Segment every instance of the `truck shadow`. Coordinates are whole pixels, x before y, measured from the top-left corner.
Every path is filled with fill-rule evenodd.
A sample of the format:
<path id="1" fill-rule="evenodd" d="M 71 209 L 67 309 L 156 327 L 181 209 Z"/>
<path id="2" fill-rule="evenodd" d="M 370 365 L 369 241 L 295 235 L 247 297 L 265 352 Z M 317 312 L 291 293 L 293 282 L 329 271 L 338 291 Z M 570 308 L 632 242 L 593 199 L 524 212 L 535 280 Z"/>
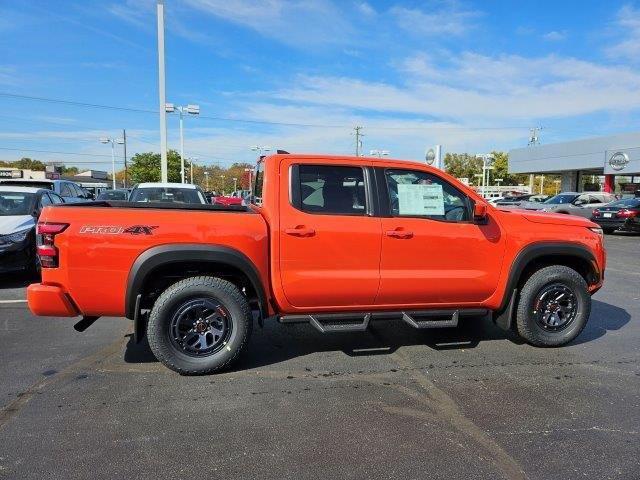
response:
<path id="1" fill-rule="evenodd" d="M 274 322 L 266 324 L 262 330 L 256 325 L 247 352 L 236 365 L 234 370 L 244 370 L 276 364 L 295 358 L 322 352 L 341 352 L 350 357 L 390 355 L 403 346 L 423 345 L 435 351 L 466 349 L 476 348 L 480 343 L 490 341 L 505 341 L 515 344 L 524 344 L 522 340 L 511 332 L 506 332 L 495 326 L 491 320 L 483 318 L 463 319 L 457 328 L 422 330 L 416 330 L 399 321 L 385 321 L 373 322 L 366 333 L 353 333 L 322 334 L 307 324 L 282 325 Z M 624 309 L 599 301 L 594 301 L 591 318 L 583 332 L 571 345 L 576 345 L 600 338 L 608 332 L 618 330 L 629 322 L 630 316 Z M 157 361 L 150 350 L 146 338 L 138 345 L 130 338 L 125 351 L 125 363 L 145 363 Z"/>
<path id="2" fill-rule="evenodd" d="M 593 300 L 591 314 L 590 318 L 584 330 L 570 345 L 578 345 L 592 341 L 605 335 L 609 331 L 617 331 L 626 325 L 631 319 L 630 314 L 622 308 L 603 302 L 597 300 Z"/>

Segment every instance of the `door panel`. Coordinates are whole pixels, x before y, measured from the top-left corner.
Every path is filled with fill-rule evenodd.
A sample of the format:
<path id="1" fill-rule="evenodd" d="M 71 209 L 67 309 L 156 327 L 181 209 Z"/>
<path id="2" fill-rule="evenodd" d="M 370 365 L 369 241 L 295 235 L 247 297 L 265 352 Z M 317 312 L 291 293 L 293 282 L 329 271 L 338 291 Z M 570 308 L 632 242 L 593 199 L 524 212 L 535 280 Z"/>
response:
<path id="1" fill-rule="evenodd" d="M 468 198 L 443 179 L 434 175 L 421 172 L 403 175 L 408 170 L 387 170 L 385 174 L 378 173 L 378 184 L 382 184 L 388 194 L 389 217 L 382 220 L 381 283 L 376 305 L 421 305 L 460 304 L 481 302 L 493 294 L 497 286 L 504 254 L 505 242 L 499 225 L 490 216 L 486 225 L 477 225 L 471 222 L 471 204 Z M 425 215 L 415 215 L 423 210 Z"/>
<path id="2" fill-rule="evenodd" d="M 379 285 L 379 269 L 381 246 L 381 219 L 367 214 L 372 203 L 364 184 L 365 173 L 361 168 L 330 166 L 323 159 L 317 169 L 307 158 L 304 162 L 293 159 L 280 163 L 280 199 L 279 264 L 281 287 L 288 302 L 295 307 L 340 307 L 373 305 Z M 291 187 L 288 183 L 291 172 L 295 172 Z"/>

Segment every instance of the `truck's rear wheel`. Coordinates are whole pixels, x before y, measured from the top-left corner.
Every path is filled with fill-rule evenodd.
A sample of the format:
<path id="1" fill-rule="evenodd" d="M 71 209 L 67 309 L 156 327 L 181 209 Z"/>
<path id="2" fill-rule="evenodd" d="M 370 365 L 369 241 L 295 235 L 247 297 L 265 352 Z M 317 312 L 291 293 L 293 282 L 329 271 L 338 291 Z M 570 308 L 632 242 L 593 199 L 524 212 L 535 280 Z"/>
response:
<path id="1" fill-rule="evenodd" d="M 576 338 L 584 328 L 590 315 L 591 301 L 586 282 L 580 274 L 568 267 L 557 265 L 543 268 L 532 275 L 526 282 L 521 291 L 516 316 L 517 330 L 520 336 L 532 345 L 543 347 L 555 347 L 564 345 Z"/>
<path id="2" fill-rule="evenodd" d="M 244 295 L 232 283 L 215 277 L 201 276 L 184 279 L 170 286 L 157 299 L 150 313 L 147 329 L 149 344 L 156 357 L 167 367 L 179 373 L 188 375 L 209 374 L 226 368 L 235 362 L 247 344 L 252 330 L 253 319 L 249 305 Z"/>

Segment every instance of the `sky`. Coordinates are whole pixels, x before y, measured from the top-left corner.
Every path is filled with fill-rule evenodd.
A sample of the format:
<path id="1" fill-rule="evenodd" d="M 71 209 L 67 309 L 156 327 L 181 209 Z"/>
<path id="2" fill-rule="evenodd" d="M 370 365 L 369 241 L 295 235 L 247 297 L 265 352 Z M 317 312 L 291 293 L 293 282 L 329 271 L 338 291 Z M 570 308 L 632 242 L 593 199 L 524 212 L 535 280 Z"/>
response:
<path id="1" fill-rule="evenodd" d="M 526 146 L 531 127 L 541 127 L 540 140 L 545 143 L 637 130 L 640 112 L 640 3 L 592 0 L 538 1 L 534 2 L 441 0 L 165 0 L 167 101 L 177 105 L 200 104 L 201 116 L 185 118 L 185 155 L 205 165 L 255 161 L 251 145 L 265 145 L 293 152 L 353 154 L 355 150 L 354 125 L 362 126 L 363 153 L 382 148 L 395 158 L 422 159 L 427 148 L 440 143 L 445 152 L 481 153 Z M 127 131 L 129 156 L 137 152 L 159 151 L 156 8 L 155 0 L 0 0 L 0 160 L 15 160 L 24 156 L 90 168 L 110 169 L 110 146 L 99 143 L 99 137 L 119 138 L 123 128 Z M 168 116 L 169 147 L 179 149 L 178 117 Z M 122 161 L 122 147 L 117 145 L 118 162 Z"/>

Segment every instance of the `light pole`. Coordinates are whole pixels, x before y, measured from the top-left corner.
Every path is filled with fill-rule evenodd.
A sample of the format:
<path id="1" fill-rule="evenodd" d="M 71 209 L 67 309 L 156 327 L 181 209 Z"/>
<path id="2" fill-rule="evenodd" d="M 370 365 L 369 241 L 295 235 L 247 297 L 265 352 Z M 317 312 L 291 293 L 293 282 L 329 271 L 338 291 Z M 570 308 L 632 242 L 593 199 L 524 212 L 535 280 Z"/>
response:
<path id="1" fill-rule="evenodd" d="M 555 186 L 556 184 L 555 194 L 557 195 L 559 192 L 559 186 L 561 182 L 560 180 L 554 180 Z"/>
<path id="2" fill-rule="evenodd" d="M 383 156 L 387 156 L 391 153 L 387 150 L 383 150 L 373 149 L 375 150 L 370 150 L 369 155 L 372 156 L 377 156 L 378 158 L 382 158 Z"/>
<path id="3" fill-rule="evenodd" d="M 100 138 L 101 144 L 106 144 L 111 143 L 112 163 L 112 184 L 114 191 L 116 188 L 116 183 L 115 160 L 115 144 L 124 144 L 124 140 L 120 139 L 116 139 L 105 137 Z"/>
<path id="4" fill-rule="evenodd" d="M 222 194 L 224 197 L 225 191 L 225 175 L 220 175 L 220 176 L 222 180 Z"/>
<path id="5" fill-rule="evenodd" d="M 544 192 L 544 175 L 540 175 L 540 177 L 539 177 L 541 181 L 540 186 L 540 194 L 543 194 Z"/>
<path id="6" fill-rule="evenodd" d="M 160 129 L 161 173 L 161 181 L 166 183 L 168 181 L 167 144 L 166 111 L 165 110 L 166 99 L 165 78 L 165 63 L 164 40 L 164 0 L 157 0 L 157 26 L 158 60 L 159 99 Z"/>
<path id="7" fill-rule="evenodd" d="M 190 167 L 190 176 L 191 184 L 194 184 L 194 173 L 193 168 L 194 162 L 198 160 L 200 158 L 196 157 L 187 157 L 188 161 L 189 159 Z"/>
<path id="8" fill-rule="evenodd" d="M 204 172 L 205 177 L 206 187 L 206 191 L 209 191 L 209 172 L 207 171 Z"/>
<path id="9" fill-rule="evenodd" d="M 489 171 L 495 168 L 489 164 L 494 160 L 494 156 L 491 154 L 480 154 L 475 157 L 483 160 L 482 173 L 482 196 L 484 199 L 486 192 L 486 187 L 489 182 Z"/>
<path id="10" fill-rule="evenodd" d="M 269 146 L 264 146 L 254 145 L 256 146 L 251 146 L 250 149 L 252 151 L 258 151 L 259 153 L 259 157 L 262 157 L 265 151 L 266 152 L 267 152 L 271 150 L 271 147 Z"/>
<path id="11" fill-rule="evenodd" d="M 181 168 L 181 183 L 185 184 L 184 142 L 183 119 L 185 113 L 193 115 L 197 115 L 200 113 L 200 109 L 199 105 L 191 104 L 184 106 L 175 106 L 171 103 L 167 103 L 165 106 L 165 111 L 168 113 L 173 113 L 178 110 L 179 116 L 180 144 Z"/>
<path id="12" fill-rule="evenodd" d="M 237 190 L 237 177 L 233 177 L 234 185 L 234 190 L 232 191 L 236 192 Z"/>

